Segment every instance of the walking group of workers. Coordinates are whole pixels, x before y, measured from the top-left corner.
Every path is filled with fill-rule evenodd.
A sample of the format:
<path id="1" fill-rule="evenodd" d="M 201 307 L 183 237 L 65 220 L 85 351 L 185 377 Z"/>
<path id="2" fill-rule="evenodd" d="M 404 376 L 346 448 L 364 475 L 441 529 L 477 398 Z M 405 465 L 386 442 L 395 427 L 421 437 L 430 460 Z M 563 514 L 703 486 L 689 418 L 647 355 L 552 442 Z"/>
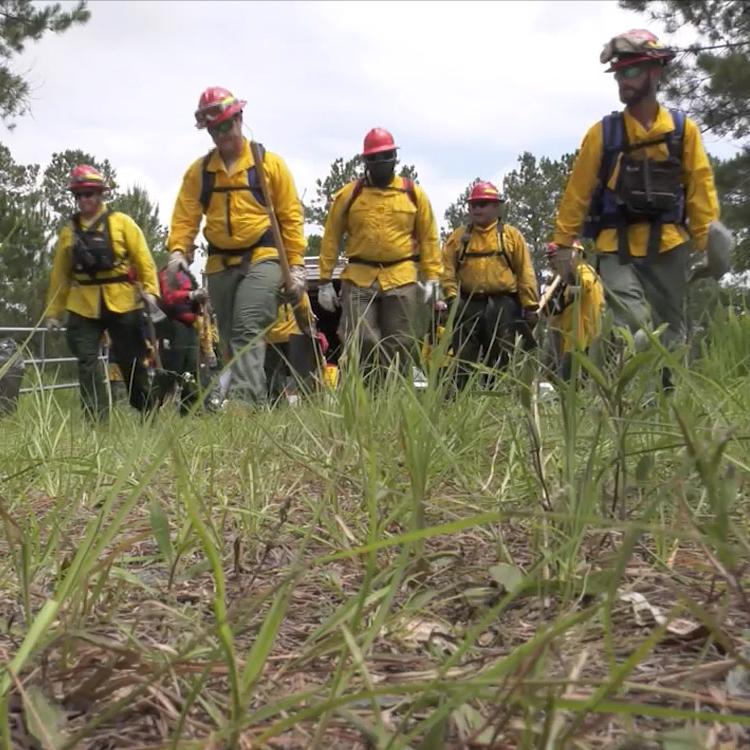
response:
<path id="1" fill-rule="evenodd" d="M 364 136 L 364 176 L 339 190 L 329 209 L 320 251 L 317 302 L 323 312 L 339 314 L 345 362 L 360 364 L 367 373 L 393 364 L 409 373 L 432 315 L 448 315 L 453 322 L 452 352 L 458 363 L 456 385 L 463 387 L 477 362 L 490 372 L 505 367 L 520 326 L 528 331 L 545 315 L 558 345 L 557 375 L 567 378 L 571 351 L 586 349 L 599 334 L 605 299 L 615 324 L 636 332 L 665 325 L 661 341 L 672 347 L 685 337 L 685 304 L 692 249 L 704 260 L 693 274 L 722 275 L 731 249 L 731 236 L 721 225 L 712 171 L 696 124 L 681 112 L 658 105 L 657 93 L 666 64 L 676 55 L 647 30 L 633 30 L 610 39 L 599 58 L 614 75 L 625 110 L 605 116 L 586 132 L 562 198 L 546 254 L 556 278 L 541 300 L 529 248 L 518 229 L 502 221 L 502 195 L 489 181 L 474 185 L 468 198 L 469 223 L 453 231 L 441 249 L 431 204 L 421 186 L 396 174 L 397 146 L 390 132 L 377 127 Z M 82 398 L 89 413 L 102 415 L 108 408 L 97 360 L 102 333 L 109 332 L 112 357 L 121 370 L 133 407 L 146 412 L 164 396 L 149 377 L 148 357 L 159 358 L 162 371 L 181 374 L 184 410 L 197 398 L 197 357 L 218 354 L 229 366 L 228 398 L 258 404 L 280 395 L 294 359 L 293 338 L 312 362 L 325 356 L 326 338 L 316 331 L 305 279 L 303 213 L 289 168 L 279 156 L 242 136 L 244 104 L 223 87 L 204 90 L 195 113 L 196 127 L 207 130 L 215 147 L 187 168 L 174 208 L 168 240 L 169 260 L 158 273 L 140 229 L 130 217 L 106 208 L 104 177 L 84 164 L 73 169 L 69 185 L 79 209 L 58 237 L 47 302 L 47 326 L 58 327 L 67 310 L 67 341 L 78 362 Z M 189 272 L 201 222 L 207 246 L 206 289 Z M 164 312 L 169 322 L 167 333 L 143 335 L 144 311 L 147 324 Z M 209 299 L 218 325 L 218 353 L 206 309 Z M 332 277 L 342 249 L 346 259 L 338 290 Z M 592 241 L 586 260 L 581 239 Z"/>

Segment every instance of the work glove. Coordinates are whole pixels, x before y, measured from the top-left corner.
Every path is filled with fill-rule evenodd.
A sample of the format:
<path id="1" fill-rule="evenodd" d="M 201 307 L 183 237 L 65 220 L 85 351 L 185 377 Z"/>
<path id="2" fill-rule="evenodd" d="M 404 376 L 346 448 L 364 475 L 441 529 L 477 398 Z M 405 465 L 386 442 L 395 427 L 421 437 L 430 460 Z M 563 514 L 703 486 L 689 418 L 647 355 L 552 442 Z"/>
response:
<path id="1" fill-rule="evenodd" d="M 565 246 L 554 243 L 549 243 L 547 247 L 547 253 L 552 269 L 566 281 L 574 277 L 574 270 L 573 261 L 577 256 L 578 252 L 576 248 L 569 246 Z"/>
<path id="2" fill-rule="evenodd" d="M 54 317 L 50 317 L 45 320 L 45 326 L 47 330 L 51 332 L 61 330 L 62 324 L 60 320 Z"/>
<path id="3" fill-rule="evenodd" d="M 299 303 L 302 299 L 306 290 L 306 282 L 305 267 L 300 265 L 295 265 L 290 267 L 291 286 L 286 291 L 285 297 L 287 297 L 291 303 L 295 304 Z"/>
<path id="4" fill-rule="evenodd" d="M 438 303 L 441 299 L 441 294 L 440 285 L 438 280 L 428 280 L 424 282 L 417 282 L 422 291 L 423 299 L 423 303 L 427 304 L 431 303 L 437 306 Z"/>
<path id="5" fill-rule="evenodd" d="M 155 324 L 161 322 L 167 317 L 158 303 L 158 299 L 154 294 L 147 292 L 143 292 L 143 298 L 147 313 L 151 320 Z"/>
<path id="6" fill-rule="evenodd" d="M 319 287 L 318 292 L 318 301 L 321 307 L 328 312 L 333 313 L 340 307 L 340 301 L 337 295 L 332 282 L 327 282 Z"/>
<path id="7" fill-rule="evenodd" d="M 175 289 L 179 288 L 179 283 L 177 277 L 180 271 L 186 272 L 190 270 L 185 256 L 181 250 L 175 250 L 170 254 L 166 270 L 166 276 L 168 285 L 170 289 Z"/>
<path id="8" fill-rule="evenodd" d="M 192 290 L 189 294 L 189 301 L 196 303 L 201 303 L 205 302 L 208 298 L 208 292 L 203 288 L 197 288 L 199 289 Z"/>

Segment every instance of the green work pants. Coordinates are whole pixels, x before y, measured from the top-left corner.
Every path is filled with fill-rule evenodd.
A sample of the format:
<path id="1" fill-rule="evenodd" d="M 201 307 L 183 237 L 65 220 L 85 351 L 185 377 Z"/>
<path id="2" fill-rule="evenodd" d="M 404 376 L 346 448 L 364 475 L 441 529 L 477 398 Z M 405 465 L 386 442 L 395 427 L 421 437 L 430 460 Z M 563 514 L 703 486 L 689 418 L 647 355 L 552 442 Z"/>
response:
<path id="1" fill-rule="evenodd" d="M 459 388 L 464 388 L 473 369 L 472 364 L 480 363 L 488 367 L 502 369 L 506 367 L 515 341 L 516 320 L 520 314 L 520 306 L 515 296 L 508 294 L 482 296 L 469 296 L 460 298 L 453 339 L 453 350 L 458 361 L 457 372 L 457 384 Z"/>
<path id="2" fill-rule="evenodd" d="M 342 314 L 339 335 L 350 349 L 355 344 L 358 348 L 360 361 L 366 371 L 380 365 L 387 366 L 397 358 L 402 372 L 406 374 L 410 372 L 420 340 L 426 331 L 426 323 L 423 307 L 420 303 L 420 288 L 414 283 L 383 291 L 375 284 L 370 287 L 359 287 L 345 280 L 342 284 Z"/>
<path id="3" fill-rule="evenodd" d="M 667 324 L 661 340 L 669 349 L 683 342 L 686 334 L 686 305 L 689 250 L 687 243 L 661 254 L 652 261 L 638 258 L 627 264 L 621 265 L 617 253 L 600 253 L 595 256 L 595 265 L 604 285 L 607 302 L 612 312 L 615 325 L 630 329 L 633 333 L 653 322 L 654 327 Z"/>
<path id="4" fill-rule="evenodd" d="M 249 265 L 232 266 L 208 276 L 209 293 L 217 318 L 222 347 L 232 356 L 236 357 L 232 366 L 232 377 L 228 397 L 255 403 L 265 403 L 267 399 L 267 387 L 264 364 L 266 346 L 264 335 L 267 328 L 275 322 L 278 313 L 281 273 L 279 263 L 271 260 Z"/>
<path id="5" fill-rule="evenodd" d="M 187 414 L 198 398 L 200 393 L 199 377 L 200 377 L 198 356 L 199 352 L 199 345 L 198 334 L 194 327 L 175 320 L 169 320 L 161 330 L 161 360 L 164 371 L 162 383 L 163 395 L 173 390 L 177 385 L 181 386 L 179 409 L 181 414 Z"/>
<path id="6" fill-rule="evenodd" d="M 108 332 L 111 343 L 111 357 L 120 368 L 131 406 L 142 412 L 154 405 L 153 391 L 144 361 L 147 352 L 143 332 L 143 310 L 136 310 L 124 313 L 114 313 L 108 310 L 102 301 L 102 315 L 99 319 L 88 318 L 69 311 L 66 336 L 68 345 L 78 364 L 78 376 L 83 407 L 88 416 L 99 419 L 106 415 L 109 405 L 105 388 L 103 368 L 98 358 L 104 331 Z"/>

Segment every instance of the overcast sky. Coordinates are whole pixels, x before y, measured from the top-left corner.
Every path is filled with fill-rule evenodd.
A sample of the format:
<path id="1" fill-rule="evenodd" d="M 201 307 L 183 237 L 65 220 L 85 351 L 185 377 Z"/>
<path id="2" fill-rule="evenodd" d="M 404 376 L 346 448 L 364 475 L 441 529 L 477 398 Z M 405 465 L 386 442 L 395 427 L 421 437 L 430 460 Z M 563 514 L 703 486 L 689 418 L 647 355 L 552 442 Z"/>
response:
<path id="1" fill-rule="evenodd" d="M 27 76 L 32 85 L 32 112 L 2 137 L 18 162 L 48 164 L 52 152 L 76 147 L 113 162 L 121 186 L 141 184 L 159 204 L 163 223 L 168 224 L 178 187 L 186 167 L 212 145 L 207 133 L 195 129 L 193 113 L 203 88 L 220 84 L 248 102 L 244 119 L 255 137 L 287 161 L 301 196 L 312 197 L 315 178 L 326 176 L 331 160 L 359 152 L 365 132 L 374 126 L 386 127 L 395 135 L 403 162 L 414 163 L 438 218 L 475 175 L 499 183 L 523 150 L 555 158 L 578 147 L 586 128 L 603 115 L 620 106 L 614 81 L 597 59 L 604 43 L 617 32 L 649 24 L 643 16 L 620 9 L 615 2 L 294 2 L 162 2 L 99 0 L 90 3 L 91 21 L 32 45 L 13 65 Z M 707 137 L 707 149 L 722 157 L 736 153 L 734 145 Z"/>

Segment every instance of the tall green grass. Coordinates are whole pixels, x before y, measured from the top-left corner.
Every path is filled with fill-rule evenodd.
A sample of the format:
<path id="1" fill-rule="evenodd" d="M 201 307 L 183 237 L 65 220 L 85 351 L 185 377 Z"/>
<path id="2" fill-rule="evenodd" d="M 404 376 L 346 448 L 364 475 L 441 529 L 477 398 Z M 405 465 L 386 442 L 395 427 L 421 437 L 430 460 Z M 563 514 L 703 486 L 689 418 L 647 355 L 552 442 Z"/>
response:
<path id="1" fill-rule="evenodd" d="M 313 747 L 437 748 L 446 747 L 677 747 L 670 738 L 691 736 L 696 748 L 709 736 L 747 739 L 750 697 L 727 688 L 726 673 L 750 668 L 745 659 L 748 435 L 748 326 L 745 318 L 724 312 L 710 325 L 702 359 L 688 367 L 654 341 L 616 374 L 579 355 L 575 367 L 586 376 L 578 387 L 560 385 L 552 397 L 538 397 L 527 356 L 519 351 L 508 373 L 488 387 L 480 387 L 480 372 L 464 392 L 451 396 L 440 356 L 422 364 L 431 387 L 421 392 L 394 370 L 378 390 L 367 387 L 355 367 L 336 391 L 317 394 L 295 408 L 243 409 L 183 419 L 167 410 L 145 423 L 125 406 L 116 407 L 108 424 L 93 427 L 81 417 L 75 393 L 24 396 L 15 415 L 3 421 L 0 473 L 0 741 L 7 747 L 173 747 Z M 655 374 L 665 362 L 677 370 L 678 390 L 671 398 L 649 398 Z M 647 602 L 635 611 L 633 593 Z"/>

